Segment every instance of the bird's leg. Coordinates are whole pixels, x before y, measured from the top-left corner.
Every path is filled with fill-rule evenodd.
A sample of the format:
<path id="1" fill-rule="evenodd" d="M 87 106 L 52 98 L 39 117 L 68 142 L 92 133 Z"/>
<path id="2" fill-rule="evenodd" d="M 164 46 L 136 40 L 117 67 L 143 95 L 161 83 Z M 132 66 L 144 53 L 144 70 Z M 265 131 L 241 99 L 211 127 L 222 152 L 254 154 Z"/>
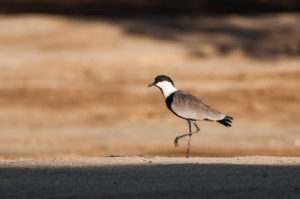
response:
<path id="1" fill-rule="evenodd" d="M 195 127 L 196 127 L 196 131 L 193 133 L 197 133 L 201 130 L 200 129 L 196 123 L 196 121 L 192 120 L 194 121 L 192 121 Z"/>
<path id="2" fill-rule="evenodd" d="M 191 129 L 191 124 L 190 120 L 188 120 L 189 130 L 189 136 L 187 150 L 186 154 L 186 158 L 189 158 L 190 147 L 191 141 L 192 132 Z"/>
<path id="3" fill-rule="evenodd" d="M 178 136 L 174 139 L 174 143 L 175 147 L 178 147 L 179 146 L 178 141 L 180 139 L 184 137 L 189 135 L 191 133 L 188 133 Z"/>
<path id="4" fill-rule="evenodd" d="M 178 147 L 179 146 L 178 141 L 180 139 L 191 134 L 191 132 L 178 136 L 174 139 L 174 143 L 175 147 Z M 187 121 L 189 126 L 190 126 L 190 123 L 188 119 Z"/>
<path id="5" fill-rule="evenodd" d="M 189 129 L 189 133 L 190 131 L 189 137 L 187 149 L 186 156 L 186 158 L 189 158 L 190 147 L 191 141 L 191 137 L 194 133 L 198 133 L 200 130 L 200 129 L 196 123 L 195 121 L 192 121 L 195 127 L 196 127 L 196 131 L 195 132 L 191 132 L 191 123 L 188 119 Z"/>
<path id="6" fill-rule="evenodd" d="M 194 132 L 190 132 L 176 137 L 174 141 L 175 148 L 176 147 L 178 147 L 179 146 L 178 141 L 178 140 L 182 138 L 190 135 L 191 134 L 197 133 L 201 130 L 200 129 L 194 120 L 192 120 L 193 123 L 196 128 L 196 131 Z"/>

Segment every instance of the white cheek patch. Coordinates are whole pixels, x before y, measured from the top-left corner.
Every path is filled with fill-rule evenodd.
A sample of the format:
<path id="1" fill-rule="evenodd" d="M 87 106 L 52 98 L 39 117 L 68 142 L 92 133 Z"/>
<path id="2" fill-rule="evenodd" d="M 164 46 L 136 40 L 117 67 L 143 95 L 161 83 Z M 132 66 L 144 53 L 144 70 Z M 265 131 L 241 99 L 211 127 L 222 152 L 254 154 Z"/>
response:
<path id="1" fill-rule="evenodd" d="M 155 85 L 162 89 L 163 94 L 165 99 L 177 90 L 173 85 L 172 83 L 167 81 L 162 81 L 164 82 L 159 82 Z"/>
<path id="2" fill-rule="evenodd" d="M 161 88 L 165 87 L 170 83 L 166 81 L 163 81 L 161 82 L 156 83 L 157 86 Z"/>

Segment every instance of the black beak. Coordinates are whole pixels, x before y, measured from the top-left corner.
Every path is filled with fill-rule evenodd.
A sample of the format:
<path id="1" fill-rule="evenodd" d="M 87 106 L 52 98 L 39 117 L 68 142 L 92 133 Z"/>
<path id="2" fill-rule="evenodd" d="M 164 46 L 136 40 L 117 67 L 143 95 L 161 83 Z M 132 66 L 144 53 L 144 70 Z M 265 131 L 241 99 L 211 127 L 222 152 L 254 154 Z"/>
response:
<path id="1" fill-rule="evenodd" d="M 149 87 L 154 86 L 154 83 L 152 83 L 147 86 Z"/>

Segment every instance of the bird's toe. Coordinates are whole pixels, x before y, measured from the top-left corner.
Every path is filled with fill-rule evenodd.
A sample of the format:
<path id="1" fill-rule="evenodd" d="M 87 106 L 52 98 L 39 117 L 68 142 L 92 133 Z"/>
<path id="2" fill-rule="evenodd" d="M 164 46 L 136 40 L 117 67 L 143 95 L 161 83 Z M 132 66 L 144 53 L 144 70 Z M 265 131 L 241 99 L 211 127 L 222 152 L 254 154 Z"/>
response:
<path id="1" fill-rule="evenodd" d="M 174 143 L 175 148 L 179 146 L 178 139 L 179 138 L 175 138 Z"/>

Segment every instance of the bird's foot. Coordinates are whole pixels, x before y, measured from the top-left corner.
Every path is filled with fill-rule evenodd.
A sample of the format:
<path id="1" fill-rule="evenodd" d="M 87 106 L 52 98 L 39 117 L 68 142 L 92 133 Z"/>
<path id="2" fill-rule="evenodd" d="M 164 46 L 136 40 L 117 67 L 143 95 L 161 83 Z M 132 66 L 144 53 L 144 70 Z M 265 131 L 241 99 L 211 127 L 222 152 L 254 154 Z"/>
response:
<path id="1" fill-rule="evenodd" d="M 178 139 L 180 138 L 176 137 L 174 140 L 174 144 L 175 148 L 179 146 Z"/>

